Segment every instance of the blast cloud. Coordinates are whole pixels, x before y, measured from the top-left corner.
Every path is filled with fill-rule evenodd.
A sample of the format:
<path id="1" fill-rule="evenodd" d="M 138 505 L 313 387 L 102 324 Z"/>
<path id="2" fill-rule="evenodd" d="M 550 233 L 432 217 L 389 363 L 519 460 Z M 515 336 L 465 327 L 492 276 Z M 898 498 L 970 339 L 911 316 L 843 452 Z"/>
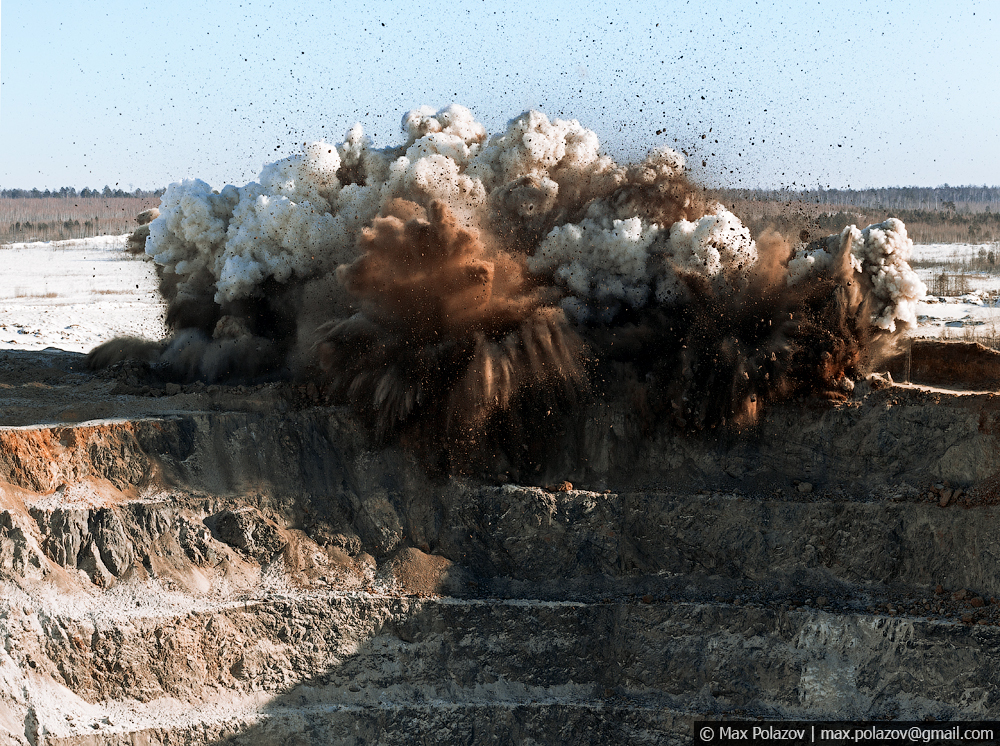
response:
<path id="1" fill-rule="evenodd" d="M 160 271 L 172 337 L 157 344 L 116 339 L 91 353 L 92 364 L 104 366 L 124 357 L 141 356 L 174 380 L 241 381 L 288 378 L 315 382 L 337 401 L 353 406 L 381 441 L 402 440 L 443 469 L 459 468 L 486 451 L 513 464 L 523 459 L 518 441 L 541 432 L 581 399 L 626 384 L 641 393 L 643 415 L 693 429 L 752 422 L 765 402 L 803 390 L 838 397 L 861 372 L 876 346 L 915 321 L 914 304 L 926 291 L 907 263 L 912 245 L 900 220 L 843 232 L 796 250 L 774 233 L 753 238 L 737 217 L 689 183 L 681 154 L 661 147 L 636 164 L 621 165 L 601 153 L 597 136 L 574 120 L 550 120 L 539 111 L 526 112 L 492 138 L 465 107 L 453 105 L 436 112 L 426 106 L 403 116 L 404 144 L 377 150 L 357 124 L 340 144 L 307 143 L 300 154 L 265 166 L 257 182 L 216 191 L 199 180 L 169 186 L 145 247 Z"/>
<path id="2" fill-rule="evenodd" d="M 811 277 L 826 275 L 838 255 L 850 256 L 851 267 L 875 305 L 873 323 L 877 328 L 895 333 L 897 320 L 907 325 L 916 325 L 916 303 L 926 295 L 926 287 L 908 264 L 914 247 L 901 220 L 891 218 L 883 222 L 860 230 L 855 226 L 848 226 L 838 235 L 833 235 L 799 250 L 788 264 L 788 284 L 793 285 Z M 843 276 L 845 283 L 851 278 Z"/>

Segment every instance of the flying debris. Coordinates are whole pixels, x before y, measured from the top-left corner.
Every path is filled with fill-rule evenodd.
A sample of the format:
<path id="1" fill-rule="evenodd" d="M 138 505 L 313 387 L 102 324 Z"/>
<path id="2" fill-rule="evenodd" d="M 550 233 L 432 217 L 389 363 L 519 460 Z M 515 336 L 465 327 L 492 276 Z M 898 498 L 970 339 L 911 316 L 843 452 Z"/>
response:
<path id="1" fill-rule="evenodd" d="M 351 406 L 380 442 L 400 442 L 445 472 L 471 468 L 484 459 L 517 466 L 533 460 L 565 417 L 589 399 L 630 390 L 639 417 L 691 430 L 751 425 L 767 402 L 804 392 L 840 398 L 903 329 L 915 323 L 915 304 L 927 291 L 907 263 L 912 244 L 898 219 L 802 245 L 768 231 L 755 239 L 737 216 L 690 184 L 682 154 L 660 147 L 636 164 L 619 164 L 600 152 L 598 137 L 575 120 L 550 120 L 538 111 L 525 112 L 492 138 L 466 108 L 453 104 L 437 112 L 426 106 L 403 116 L 404 144 L 377 150 L 356 124 L 341 144 L 306 143 L 301 153 L 265 166 L 257 182 L 217 191 L 198 179 L 170 185 L 144 245 L 157 264 L 171 337 L 163 341 L 113 340 L 91 352 L 91 365 L 102 367 L 127 358 L 146 360 L 163 377 L 174 381 L 239 382 L 282 379 L 312 382 L 335 402 Z"/>

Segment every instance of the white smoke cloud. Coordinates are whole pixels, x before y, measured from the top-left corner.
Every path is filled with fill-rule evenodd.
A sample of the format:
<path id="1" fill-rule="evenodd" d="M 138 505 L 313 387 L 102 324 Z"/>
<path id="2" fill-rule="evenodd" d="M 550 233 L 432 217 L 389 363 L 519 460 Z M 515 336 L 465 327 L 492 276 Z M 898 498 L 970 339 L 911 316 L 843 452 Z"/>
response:
<path id="1" fill-rule="evenodd" d="M 172 337 L 159 343 L 110 342 L 91 352 L 90 365 L 108 366 L 134 351 L 164 376 L 178 381 L 250 381 L 285 379 L 314 382 L 312 398 L 351 405 L 377 438 L 409 443 L 436 469 L 471 463 L 474 450 L 491 464 L 529 465 L 543 450 L 525 451 L 525 441 L 540 436 L 588 390 L 607 391 L 626 381 L 640 421 L 668 420 L 686 430 L 750 424 L 765 402 L 803 392 L 842 396 L 851 378 L 864 374 L 870 342 L 915 321 L 915 303 L 926 291 L 908 264 L 912 244 L 899 220 L 840 233 L 801 249 L 786 263 L 788 244 L 777 234 L 762 234 L 757 244 L 739 218 L 687 181 L 683 157 L 669 148 L 654 149 L 640 163 L 620 165 L 602 152 L 596 134 L 578 123 L 527 111 L 491 137 L 466 108 L 452 105 L 438 111 L 423 106 L 402 117 L 402 144 L 378 149 L 356 124 L 339 144 L 305 143 L 300 153 L 264 166 L 256 182 L 215 192 L 201 180 L 170 185 L 145 247 L 158 264 Z M 588 361 L 611 360 L 594 379 Z"/>
<path id="2" fill-rule="evenodd" d="M 881 223 L 871 225 L 862 230 L 853 225 L 846 227 L 841 233 L 829 236 L 821 241 L 819 248 L 814 245 L 798 250 L 788 264 L 788 285 L 795 285 L 810 278 L 827 274 L 836 264 L 836 258 L 848 250 L 851 267 L 871 288 L 870 297 L 876 302 L 872 325 L 889 332 L 896 332 L 896 321 L 912 326 L 916 326 L 916 304 L 926 296 L 927 288 L 908 263 L 913 251 L 913 244 L 902 221 L 891 218 Z"/>
<path id="3" fill-rule="evenodd" d="M 718 285 L 725 282 L 740 287 L 757 261 L 756 244 L 738 218 L 719 204 L 716 211 L 695 221 L 680 220 L 667 227 L 645 221 L 636 216 L 623 220 L 595 219 L 587 218 L 577 224 L 567 224 L 553 228 L 528 260 L 528 270 L 536 274 L 551 273 L 556 283 L 569 291 L 562 306 L 580 322 L 596 317 L 605 322 L 611 321 L 623 303 L 632 308 L 643 307 L 654 298 L 659 303 L 676 303 L 685 299 L 684 286 L 679 275 L 698 276 Z"/>
<path id="4" fill-rule="evenodd" d="M 629 178 L 637 183 L 652 184 L 683 173 L 686 166 L 684 155 L 666 146 L 661 146 L 651 150 L 645 159 L 629 169 Z"/>
<path id="5" fill-rule="evenodd" d="M 487 135 L 485 127 L 476 121 L 471 111 L 465 107 L 457 104 L 452 104 L 436 113 L 432 107 L 424 106 L 409 112 L 403 117 L 402 126 L 407 135 L 406 148 L 420 140 L 430 139 L 436 142 L 459 142 L 468 148 L 486 141 Z"/>
<path id="6" fill-rule="evenodd" d="M 610 158 L 600 154 L 600 145 L 596 133 L 584 127 L 576 120 L 550 120 L 541 112 L 531 110 L 511 121 L 506 131 L 491 138 L 469 165 L 469 175 L 480 180 L 489 192 L 524 179 L 538 183 L 545 198 L 545 210 L 552 208 L 558 194 L 563 202 L 580 200 L 582 195 L 597 193 L 623 181 L 625 171 Z"/>
<path id="7" fill-rule="evenodd" d="M 427 206 L 434 200 L 443 200 L 465 225 L 489 232 L 502 244 L 505 230 L 529 227 L 526 268 L 537 277 L 549 277 L 563 292 L 562 306 L 575 321 L 611 321 L 621 309 L 684 302 L 688 294 L 683 279 L 700 278 L 719 290 L 741 286 L 757 262 L 757 246 L 738 218 L 719 204 L 691 206 L 692 193 L 683 183 L 684 157 L 667 147 L 654 150 L 641 162 L 624 168 L 602 153 L 596 134 L 575 120 L 550 120 L 537 110 L 520 115 L 492 138 L 467 108 L 455 104 L 436 111 L 426 106 L 407 113 L 401 121 L 406 140 L 398 147 L 374 148 L 359 124 L 352 127 L 341 144 L 307 143 L 301 153 L 265 166 L 256 182 L 215 192 L 198 180 L 171 184 L 162 200 L 160 216 L 152 222 L 146 248 L 167 275 L 175 276 L 177 299 L 195 298 L 221 306 L 260 295 L 262 282 L 321 284 L 310 293 L 334 315 L 351 305 L 346 291 L 334 281 L 336 268 L 356 260 L 361 233 L 397 197 Z M 912 246 L 900 221 L 891 221 L 831 237 L 820 247 L 800 250 L 788 264 L 789 284 L 830 271 L 835 257 L 850 241 L 852 262 L 868 281 L 878 309 L 873 324 L 891 332 L 898 322 L 915 323 L 915 303 L 926 290 L 907 263 Z M 647 209 L 668 201 L 671 209 Z"/>
<path id="8" fill-rule="evenodd" d="M 601 221 L 586 219 L 578 223 L 554 227 L 527 262 L 529 271 L 536 274 L 551 272 L 556 282 L 567 289 L 570 293 L 562 306 L 582 323 L 594 314 L 610 322 L 622 301 L 634 309 L 645 305 L 650 295 L 650 286 L 653 279 L 648 266 L 650 250 L 661 233 L 660 226 L 645 223 L 636 216 L 625 220 Z"/>
<path id="9" fill-rule="evenodd" d="M 220 304 L 252 296 L 268 277 L 280 283 L 324 275 L 357 257 L 356 242 L 362 231 L 392 198 L 403 197 L 424 204 L 439 198 L 467 217 L 483 209 L 490 191 L 506 187 L 506 194 L 527 213 L 550 211 L 562 190 L 575 198 L 602 179 L 620 180 L 623 170 L 599 152 L 598 137 L 575 121 L 551 120 L 539 112 L 529 112 L 512 121 L 506 131 L 488 141 L 486 130 L 464 106 L 452 105 L 436 112 L 425 106 L 402 117 L 406 140 L 402 147 L 374 149 L 359 124 L 353 127 L 339 146 L 318 142 L 305 144 L 303 152 L 265 166 L 257 181 L 241 187 L 227 186 L 217 194 L 203 181 L 187 181 L 170 185 L 162 201 L 162 214 L 151 226 L 147 251 L 167 274 L 177 275 L 179 297 L 201 293 L 209 280 L 214 301 Z M 515 183 L 523 176 L 534 180 L 530 185 Z"/>
<path id="10" fill-rule="evenodd" d="M 718 204 L 714 213 L 703 216 L 696 221 L 681 220 L 671 225 L 668 255 L 668 268 L 673 271 L 664 272 L 658 280 L 656 295 L 660 302 L 674 302 L 681 296 L 677 281 L 677 271 L 693 275 L 700 275 L 712 281 L 719 288 L 725 283 L 735 286 L 741 286 L 756 263 L 758 258 L 756 245 L 749 231 L 735 215 Z"/>

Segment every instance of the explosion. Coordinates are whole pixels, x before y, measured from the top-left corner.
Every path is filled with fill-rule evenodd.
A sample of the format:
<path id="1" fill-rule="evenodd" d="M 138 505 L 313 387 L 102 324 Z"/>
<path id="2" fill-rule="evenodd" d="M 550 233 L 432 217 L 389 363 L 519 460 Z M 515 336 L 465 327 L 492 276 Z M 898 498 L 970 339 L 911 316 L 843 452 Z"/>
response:
<path id="1" fill-rule="evenodd" d="M 666 148 L 655 149 L 639 164 L 621 165 L 601 153 L 597 135 L 579 124 L 527 111 L 492 138 L 461 105 L 435 112 L 425 106 L 403 117 L 404 145 L 376 150 L 357 124 L 340 144 L 307 143 L 299 154 L 265 166 L 257 182 L 216 191 L 198 179 L 169 186 L 145 248 L 157 264 L 172 336 L 160 342 L 115 339 L 91 352 L 91 365 L 105 366 L 127 357 L 144 358 L 164 377 L 177 381 L 236 382 L 282 379 L 315 382 L 336 402 L 352 406 L 380 442 L 401 441 L 441 470 L 460 469 L 483 459 L 516 465 L 532 458 L 530 443 L 545 440 L 564 413 L 586 398 L 630 390 L 641 417 L 691 430 L 752 424 L 766 402 L 803 392 L 841 398 L 887 343 L 915 320 L 915 304 L 926 290 L 907 263 L 912 243 L 896 219 L 795 247 L 772 232 L 754 239 L 736 216 L 688 182 L 682 155 Z"/>
<path id="2" fill-rule="evenodd" d="M 324 324 L 317 348 L 320 366 L 339 398 L 348 400 L 368 421 L 381 441 L 412 430 L 412 445 L 423 452 L 431 448 L 449 458 L 454 451 L 466 452 L 482 438 L 485 423 L 500 413 L 517 413 L 532 397 L 569 395 L 585 383 L 580 342 L 561 310 L 544 302 L 544 294 L 526 275 L 523 262 L 500 249 L 488 251 L 475 232 L 457 226 L 455 217 L 441 200 L 431 200 L 428 212 L 413 202 L 394 199 L 362 234 L 358 246 L 364 253 L 351 264 L 341 265 L 336 272 L 346 290 L 361 302 L 363 310 L 348 319 Z"/>

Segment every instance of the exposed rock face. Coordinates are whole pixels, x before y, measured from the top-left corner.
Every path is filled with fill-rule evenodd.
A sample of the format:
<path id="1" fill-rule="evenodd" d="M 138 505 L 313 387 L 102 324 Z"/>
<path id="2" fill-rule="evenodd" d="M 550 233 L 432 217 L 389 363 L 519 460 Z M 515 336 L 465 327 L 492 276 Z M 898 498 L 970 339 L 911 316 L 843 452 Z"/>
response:
<path id="1" fill-rule="evenodd" d="M 838 405 L 809 401 L 772 409 L 754 431 L 689 438 L 665 430 L 641 435 L 622 403 L 597 402 L 565 431 L 552 462 L 517 485 L 501 472 L 488 479 L 432 479 L 402 450 L 372 450 L 358 425 L 339 409 L 289 407 L 278 390 L 181 390 L 170 396 L 118 395 L 120 410 L 145 416 L 113 421 L 0 429 L 0 744 L 244 744 L 418 742 L 423 738 L 482 743 L 688 743 L 694 717 L 1000 718 L 993 673 L 998 666 L 997 506 L 941 507 L 940 494 L 973 489 L 1000 471 L 996 434 L 1000 407 L 991 396 L 952 396 L 890 386 L 879 390 L 859 385 L 854 398 Z M 53 373 L 48 407 L 61 407 L 58 373 Z"/>
<path id="2" fill-rule="evenodd" d="M 886 362 L 887 368 L 895 379 L 901 381 L 918 381 L 929 385 L 952 386 L 957 381 L 961 381 L 963 386 L 970 389 L 995 390 L 1000 386 L 1000 352 L 987 348 L 976 342 L 950 342 L 921 339 L 901 343 L 902 351 Z"/>
<path id="3" fill-rule="evenodd" d="M 285 532 L 273 522 L 263 517 L 258 510 L 248 507 L 235 510 L 225 510 L 215 518 L 215 527 L 218 538 L 226 544 L 241 550 L 244 555 L 262 565 L 267 565 L 289 542 L 284 536 Z"/>

